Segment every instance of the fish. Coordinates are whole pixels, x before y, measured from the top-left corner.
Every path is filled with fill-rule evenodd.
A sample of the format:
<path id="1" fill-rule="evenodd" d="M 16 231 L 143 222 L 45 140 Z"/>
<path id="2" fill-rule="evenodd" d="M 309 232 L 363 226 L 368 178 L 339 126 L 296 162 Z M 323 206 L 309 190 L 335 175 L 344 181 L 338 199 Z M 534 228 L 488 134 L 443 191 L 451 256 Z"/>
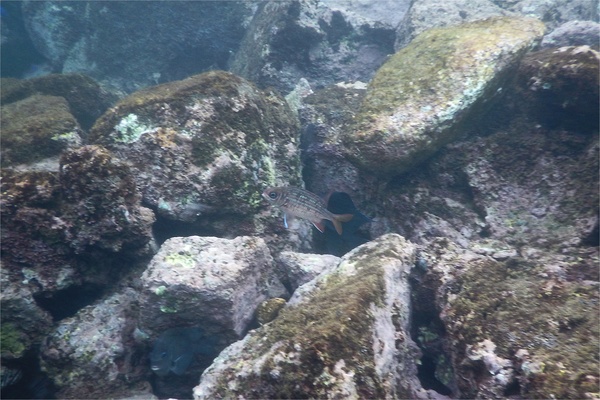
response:
<path id="1" fill-rule="evenodd" d="M 151 368 L 153 372 L 159 376 L 163 377 L 172 372 L 178 375 L 183 375 L 198 354 L 206 356 L 215 356 L 217 352 L 215 347 L 217 343 L 216 338 L 207 336 L 202 328 L 194 327 L 188 327 L 186 328 L 176 328 L 168 329 L 159 336 L 154 343 L 150 358 Z"/>
<path id="2" fill-rule="evenodd" d="M 308 220 L 322 233 L 325 231 L 324 220 L 331 221 L 338 235 L 342 235 L 343 231 L 342 222 L 348 222 L 353 218 L 354 214 L 333 214 L 331 211 L 327 210 L 325 201 L 315 194 L 306 190 L 295 187 L 268 187 L 261 195 L 272 205 L 280 208 L 284 213 L 284 225 L 287 229 L 287 214 Z"/>

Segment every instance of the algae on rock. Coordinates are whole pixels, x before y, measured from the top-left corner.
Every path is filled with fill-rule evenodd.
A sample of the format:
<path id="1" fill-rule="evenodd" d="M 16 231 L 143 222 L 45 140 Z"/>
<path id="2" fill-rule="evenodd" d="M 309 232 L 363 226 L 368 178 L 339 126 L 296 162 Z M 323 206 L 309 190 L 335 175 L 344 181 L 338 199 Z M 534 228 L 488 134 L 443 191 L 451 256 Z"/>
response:
<path id="1" fill-rule="evenodd" d="M 394 55 L 378 70 L 370 85 L 353 129 L 342 137 L 348 157 L 359 165 L 376 173 L 386 175 L 400 174 L 431 156 L 442 146 L 457 138 L 461 133 L 461 125 L 465 120 L 481 111 L 484 103 L 489 102 L 501 88 L 503 83 L 520 59 L 542 36 L 545 26 L 535 19 L 498 17 L 451 27 L 432 29 L 423 33 L 413 40 L 411 44 Z"/>
<path id="2" fill-rule="evenodd" d="M 265 187 L 281 185 L 301 185 L 300 170 L 298 121 L 283 99 L 271 91 L 258 89 L 249 82 L 232 74 L 221 71 L 212 71 L 180 81 L 172 82 L 138 91 L 118 103 L 98 120 L 90 132 L 91 141 L 105 146 L 117 156 L 128 161 L 132 166 L 133 177 L 141 191 L 145 202 L 157 212 L 159 218 L 194 225 L 198 231 L 225 236 L 256 233 L 265 229 L 266 217 L 259 212 L 265 208 L 260 195 Z"/>
<path id="3" fill-rule="evenodd" d="M 275 320 L 248 334 L 245 338 L 225 349 L 203 375 L 199 386 L 194 389 L 194 398 L 199 399 L 242 395 L 260 398 L 333 398 L 339 397 L 370 398 L 428 398 L 428 392 L 422 389 L 416 376 L 417 350 L 408 333 L 410 307 L 409 302 L 408 273 L 414 263 L 415 247 L 397 234 L 386 235 L 355 249 L 344 257 L 338 267 L 298 288 L 290 301 Z"/>

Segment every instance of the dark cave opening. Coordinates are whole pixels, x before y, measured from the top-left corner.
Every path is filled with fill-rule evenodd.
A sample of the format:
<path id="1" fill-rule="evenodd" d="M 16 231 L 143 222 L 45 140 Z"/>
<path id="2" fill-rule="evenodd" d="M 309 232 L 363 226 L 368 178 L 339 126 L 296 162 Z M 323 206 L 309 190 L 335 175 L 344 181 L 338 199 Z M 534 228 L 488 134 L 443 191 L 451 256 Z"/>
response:
<path id="1" fill-rule="evenodd" d="M 435 303 L 435 288 L 427 278 L 428 267 L 426 260 L 418 256 L 416 266 L 412 269 L 409 281 L 411 286 L 411 337 L 421 350 L 422 354 L 417 370 L 417 375 L 423 388 L 435 391 L 443 395 L 449 396 L 457 394 L 454 370 L 451 364 L 451 359 L 445 350 L 446 332 Z"/>
<path id="2" fill-rule="evenodd" d="M 85 284 L 70 287 L 53 293 L 51 297 L 48 297 L 43 294 L 35 294 L 34 299 L 40 307 L 50 313 L 54 320 L 57 321 L 73 316 L 82 308 L 91 304 L 102 296 L 106 289 L 101 285 L 90 283 L 83 283 Z"/>
<path id="3" fill-rule="evenodd" d="M 421 359 L 421 365 L 417 365 L 418 371 L 417 375 L 424 389 L 430 389 L 447 396 L 451 395 L 452 391 L 446 386 L 436 378 L 436 367 L 437 369 L 436 361 L 430 356 L 426 356 L 424 355 Z"/>
<path id="4" fill-rule="evenodd" d="M 168 219 L 157 215 L 156 221 L 153 225 L 153 235 L 157 245 L 160 246 L 168 239 L 175 237 L 200 236 L 219 236 L 217 232 L 213 230 L 198 226 L 197 224 Z"/>

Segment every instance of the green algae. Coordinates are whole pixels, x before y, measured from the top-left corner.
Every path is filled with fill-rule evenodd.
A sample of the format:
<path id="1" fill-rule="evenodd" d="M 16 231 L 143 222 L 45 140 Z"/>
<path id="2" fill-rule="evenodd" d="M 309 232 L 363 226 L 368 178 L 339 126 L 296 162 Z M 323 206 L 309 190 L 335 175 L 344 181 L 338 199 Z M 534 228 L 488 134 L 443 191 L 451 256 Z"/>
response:
<path id="1" fill-rule="evenodd" d="M 123 143 L 131 143 L 135 142 L 140 139 L 143 133 L 151 129 L 151 128 L 143 124 L 138 121 L 138 116 L 132 113 L 130 113 L 119 121 L 119 123 L 115 126 L 115 130 L 117 134 L 115 137 L 115 141 Z"/>
<path id="2" fill-rule="evenodd" d="M 21 333 L 15 325 L 11 323 L 3 323 L 0 327 L 0 343 L 1 351 L 3 356 L 9 356 L 15 358 L 20 358 L 26 349 L 26 345 L 21 337 Z"/>
<path id="3" fill-rule="evenodd" d="M 165 262 L 169 264 L 174 267 L 181 268 L 193 268 L 196 263 L 196 259 L 190 254 L 186 252 L 177 252 L 179 253 L 169 254 L 165 258 Z"/>

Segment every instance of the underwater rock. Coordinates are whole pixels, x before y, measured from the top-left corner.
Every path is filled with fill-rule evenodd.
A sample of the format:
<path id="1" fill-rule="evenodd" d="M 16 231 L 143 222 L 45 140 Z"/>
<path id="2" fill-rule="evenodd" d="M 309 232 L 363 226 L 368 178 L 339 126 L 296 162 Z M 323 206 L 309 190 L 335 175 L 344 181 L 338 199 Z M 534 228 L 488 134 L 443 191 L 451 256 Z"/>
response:
<path id="1" fill-rule="evenodd" d="M 80 309 L 98 299 L 107 288 L 149 257 L 151 250 L 148 245 L 152 238 L 151 228 L 153 217 L 151 211 L 139 206 L 140 197 L 129 177 L 129 170 L 110 156 L 106 150 L 95 146 L 85 146 L 63 153 L 61 172 L 2 169 L 1 195 L 2 291 L 0 298 L 2 325 L 2 360 L 18 358 L 12 365 L 31 370 L 31 359 L 36 357 L 40 343 L 53 324 L 73 315 Z M 31 392 L 46 390 L 41 379 L 39 390 L 28 387 Z M 33 380 L 24 386 L 35 386 Z M 27 353 L 27 359 L 20 359 Z"/>
<path id="2" fill-rule="evenodd" d="M 250 2 L 210 2 L 198 3 L 190 2 L 162 3 L 111 2 L 107 3 L 87 2 L 64 3 L 60 1 L 43 2 L 22 2 L 22 12 L 24 24 L 35 47 L 51 65 L 54 71 L 63 73 L 74 72 L 85 73 L 103 84 L 113 86 L 126 93 L 130 93 L 143 87 L 179 79 L 211 69 L 224 69 L 230 56 L 238 47 L 245 30 L 246 20 L 252 16 L 255 7 Z"/>
<path id="3" fill-rule="evenodd" d="M 599 73 L 600 53 L 586 45 L 581 46 L 566 46 L 558 48 L 549 48 L 526 55 L 520 64 L 516 79 L 516 84 L 522 99 L 522 104 L 533 114 L 537 121 L 545 127 L 556 129 L 566 129 L 570 131 L 597 134 L 599 125 L 600 114 L 599 89 Z M 599 24 L 596 29 L 600 28 Z"/>
<path id="4" fill-rule="evenodd" d="M 20 164 L 37 162 L 50 157 L 57 157 L 63 150 L 81 145 L 81 129 L 78 123 L 71 113 L 68 104 L 64 98 L 55 96 L 33 95 L 22 100 L 1 106 L 0 121 L 2 128 L 2 134 L 0 138 L 2 167 Z"/>
<path id="5" fill-rule="evenodd" d="M 369 80 L 388 55 L 393 53 L 394 30 L 409 6 L 409 0 L 382 0 L 369 4 L 359 1 L 303 1 L 294 2 L 269 1 L 260 3 L 254 17 L 250 22 L 239 49 L 232 58 L 229 67 L 231 71 L 264 87 L 274 87 L 284 94 L 290 93 L 301 79 L 306 79 L 313 87 L 323 87 L 340 81 Z"/>
<path id="6" fill-rule="evenodd" d="M 324 255 L 300 253 L 285 251 L 280 253 L 276 260 L 277 261 L 278 269 L 281 280 L 291 292 L 295 291 L 298 287 L 310 281 L 320 274 L 330 270 L 339 264 L 341 258 L 330 255 Z"/>
<path id="7" fill-rule="evenodd" d="M 262 302 L 257 309 L 256 316 L 257 321 L 259 325 L 263 325 L 272 321 L 277 317 L 279 313 L 286 303 L 285 299 L 281 298 L 272 298 Z"/>
<path id="8" fill-rule="evenodd" d="M 275 320 L 251 332 L 243 339 L 226 348 L 202 376 L 200 383 L 194 390 L 194 399 L 207 399 L 225 396 L 267 398 L 437 398 L 445 397 L 422 389 L 416 376 L 418 352 L 408 333 L 410 308 L 408 274 L 414 263 L 415 247 L 398 235 L 390 234 L 357 248 L 345 256 L 336 268 L 299 288 L 290 301 Z"/>
<path id="9" fill-rule="evenodd" d="M 303 177 L 308 188 L 315 193 L 325 194 L 332 190 L 341 191 L 349 194 L 352 199 L 362 199 L 369 186 L 367 178 L 351 163 L 343 155 L 343 149 L 340 145 L 340 137 L 343 132 L 348 129 L 359 109 L 366 91 L 364 86 L 347 84 L 329 86 L 305 97 L 301 101 L 299 109 L 299 116 L 302 127 L 301 141 L 303 168 Z"/>
<path id="10" fill-rule="evenodd" d="M 42 339 L 52 329 L 52 316 L 37 305 L 30 290 L 24 285 L 19 285 L 9 281 L 8 274 L 3 267 L 1 279 L 2 290 L 0 294 L 1 319 L 0 330 L 0 338 L 2 343 L 0 355 L 3 361 L 22 358 L 25 353 L 41 343 Z"/>
<path id="11" fill-rule="evenodd" d="M 62 219 L 69 222 L 69 228 L 66 235 L 66 242 L 78 253 L 82 253 L 92 247 L 116 253 L 125 250 L 132 252 L 136 250 L 148 251 L 146 246 L 152 239 L 152 225 L 155 219 L 151 210 L 141 206 L 141 196 L 137 188 L 129 166 L 115 157 L 102 146 L 90 145 L 66 153 L 61 157 L 60 178 L 62 201 Z"/>
<path id="12" fill-rule="evenodd" d="M 521 398 L 588 398 L 597 392 L 599 378 L 598 367 L 600 360 L 596 350 L 600 344 L 598 335 L 600 308 L 597 264 L 599 255 L 597 247 L 577 248 L 561 252 L 524 250 L 501 261 L 460 248 L 441 237 L 424 248 L 422 254 L 427 258 L 429 266 L 414 294 L 416 301 L 435 298 L 435 307 L 441 319 L 441 326 L 432 333 L 441 336 L 455 375 L 453 379 L 457 386 L 456 398 L 505 398 L 510 395 Z"/>
<path id="13" fill-rule="evenodd" d="M 502 3 L 498 4 L 490 0 L 420 0 L 412 3 L 410 8 L 398 26 L 396 37 L 395 49 L 399 50 L 407 45 L 418 35 L 429 29 L 461 24 L 496 16 L 506 16 L 514 14 L 502 9 Z"/>
<path id="14" fill-rule="evenodd" d="M 260 232 L 267 236 L 275 230 L 281 231 L 279 237 L 272 235 L 268 240 L 288 242 L 296 245 L 304 240 L 301 233 L 277 229 L 280 223 L 269 211 L 260 194 L 269 186 L 301 186 L 297 120 L 283 99 L 271 91 L 261 91 L 248 82 L 234 75 L 219 70 L 150 88 L 125 98 L 97 121 L 90 133 L 90 139 L 107 147 L 118 157 L 126 159 L 131 166 L 133 179 L 142 192 L 144 203 L 155 210 L 161 221 L 176 223 L 190 227 L 192 232 L 205 235 L 234 236 Z"/>
<path id="15" fill-rule="evenodd" d="M 420 35 L 411 44 L 394 55 L 380 68 L 370 84 L 353 129 L 343 134 L 342 139 L 346 149 L 345 153 L 356 164 L 377 174 L 388 176 L 401 174 L 430 157 L 444 145 L 455 140 L 461 135 L 464 122 L 481 111 L 485 103 L 490 101 L 509 77 L 520 59 L 542 36 L 545 27 L 539 21 L 528 18 L 497 17 L 447 28 L 432 29 Z"/>
<path id="16" fill-rule="evenodd" d="M 445 237 L 467 249 L 475 240 L 488 239 L 505 242 L 512 252 L 524 245 L 541 249 L 555 249 L 582 246 L 598 246 L 598 234 L 598 139 L 594 135 L 542 128 L 531 113 L 522 118 L 515 112 L 500 127 L 493 124 L 503 119 L 505 111 L 497 109 L 473 126 L 481 136 L 474 136 L 446 147 L 407 179 L 397 180 L 380 191 L 375 218 L 384 215 L 389 225 L 417 244 L 427 243 L 437 237 Z M 509 111 L 515 106 L 524 108 L 521 100 L 515 103 L 506 102 Z"/>
<path id="17" fill-rule="evenodd" d="M 110 93 L 91 78 L 83 74 L 72 73 L 68 74 L 52 74 L 30 79 L 19 80 L 15 79 L 2 79 L 0 87 L 0 103 L 4 105 L 24 99 L 35 94 L 63 97 L 67 101 L 70 111 L 83 129 L 87 131 L 92 126 L 96 119 L 102 115 L 117 98 L 115 94 Z"/>
<path id="18" fill-rule="evenodd" d="M 57 398 L 113 398 L 126 397 L 131 393 L 136 393 L 149 386 L 144 380 L 147 376 L 146 358 L 141 357 L 143 349 L 135 347 L 132 333 L 134 329 L 138 294 L 134 289 L 128 288 L 112 295 L 96 304 L 85 307 L 73 317 L 63 320 L 45 340 L 40 349 L 42 369 L 48 374 L 58 388 Z"/>
<path id="19" fill-rule="evenodd" d="M 514 1 L 493 1 L 495 3 L 509 11 L 538 19 L 544 23 L 549 30 L 551 30 L 568 21 L 583 20 L 598 21 L 598 4 L 593 1 L 585 0 L 570 0 L 566 1 L 560 0 L 516 0 Z"/>
<path id="20" fill-rule="evenodd" d="M 171 238 L 164 243 L 141 277 L 142 290 L 139 296 L 140 303 L 139 328 L 151 337 L 155 337 L 165 330 L 177 326 L 199 326 L 209 334 L 221 333 L 224 342 L 230 343 L 244 334 L 253 318 L 256 309 L 261 302 L 272 297 L 287 297 L 287 292 L 275 274 L 275 266 L 265 242 L 261 239 L 250 237 L 239 237 L 232 239 L 192 236 Z"/>
<path id="21" fill-rule="evenodd" d="M 600 42 L 600 23 L 593 21 L 582 21 L 577 20 L 567 22 L 559 26 L 551 32 L 545 35 L 541 43 L 541 48 L 572 46 L 581 46 L 586 45 L 592 47 L 596 46 L 597 47 Z"/>

